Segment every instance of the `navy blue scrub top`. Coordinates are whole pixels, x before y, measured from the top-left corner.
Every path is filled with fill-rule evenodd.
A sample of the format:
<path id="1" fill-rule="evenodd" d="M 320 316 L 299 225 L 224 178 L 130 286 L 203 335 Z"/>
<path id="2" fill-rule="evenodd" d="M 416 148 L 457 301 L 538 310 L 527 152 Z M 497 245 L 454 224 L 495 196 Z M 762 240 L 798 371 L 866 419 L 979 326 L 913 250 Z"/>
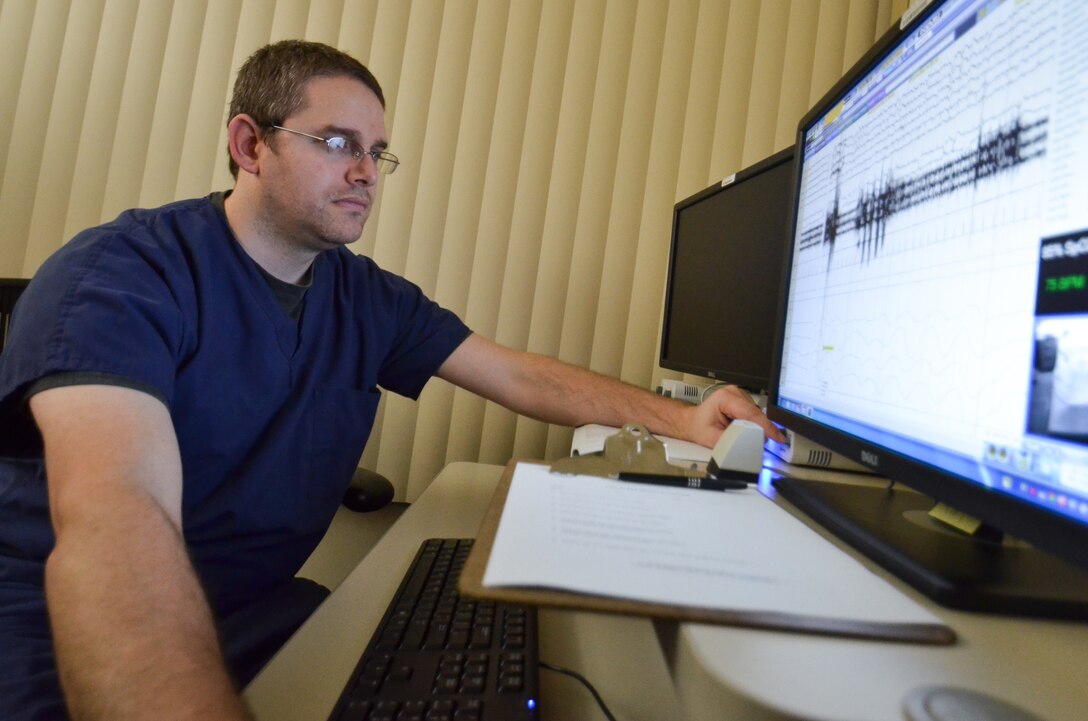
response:
<path id="1" fill-rule="evenodd" d="M 426 298 L 418 287 L 343 247 L 320 254 L 312 265 L 312 281 L 297 322 L 286 315 L 257 266 L 240 247 L 211 197 L 174 203 L 158 209 L 127 211 L 109 224 L 84 231 L 44 263 L 20 299 L 0 363 L 0 491 L 0 605 L 6 589 L 41 587 L 42 565 L 52 546 L 40 441 L 27 410 L 25 392 L 39 380 L 60 373 L 90 373 L 148 391 L 168 405 L 177 435 L 183 468 L 183 535 L 215 612 L 227 613 L 294 575 L 322 537 L 350 480 L 371 429 L 382 388 L 413 398 L 470 331 L 458 318 Z"/>

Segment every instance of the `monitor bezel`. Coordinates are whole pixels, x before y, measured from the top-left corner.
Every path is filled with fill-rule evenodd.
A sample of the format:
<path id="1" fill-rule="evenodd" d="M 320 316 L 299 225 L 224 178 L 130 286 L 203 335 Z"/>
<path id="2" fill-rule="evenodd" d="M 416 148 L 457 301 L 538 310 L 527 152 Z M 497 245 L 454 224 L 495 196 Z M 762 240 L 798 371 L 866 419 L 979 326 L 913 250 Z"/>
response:
<path id="1" fill-rule="evenodd" d="M 675 264 L 679 222 L 682 211 L 694 205 L 704 202 L 720 193 L 727 192 L 781 165 L 794 162 L 795 146 L 789 146 L 757 162 L 738 171 L 721 182 L 712 185 L 676 203 L 673 210 L 665 293 L 662 310 L 662 327 L 659 345 L 658 364 L 661 368 L 708 378 L 716 382 L 733 384 L 750 391 L 764 393 L 770 385 L 772 367 L 768 366 L 766 374 L 761 377 L 722 367 L 714 367 L 682 362 L 666 357 L 670 334 L 670 313 L 675 280 Z M 782 221 L 783 243 L 789 230 L 788 215 Z M 774 342 L 772 341 L 772 360 L 774 353 Z"/>
<path id="2" fill-rule="evenodd" d="M 791 269 L 796 248 L 795 227 L 799 204 L 799 188 L 804 155 L 805 130 L 834 106 L 845 92 L 892 51 L 901 40 L 945 4 L 944 0 L 936 0 L 905 24 L 901 21 L 892 26 L 801 119 L 798 125 L 792 191 L 787 229 L 788 245 L 784 255 L 767 410 L 770 419 L 796 433 L 869 468 L 890 480 L 900 483 L 1083 569 L 1088 569 L 1088 526 L 1015 497 L 845 432 L 817 422 L 781 406 L 779 390 Z"/>

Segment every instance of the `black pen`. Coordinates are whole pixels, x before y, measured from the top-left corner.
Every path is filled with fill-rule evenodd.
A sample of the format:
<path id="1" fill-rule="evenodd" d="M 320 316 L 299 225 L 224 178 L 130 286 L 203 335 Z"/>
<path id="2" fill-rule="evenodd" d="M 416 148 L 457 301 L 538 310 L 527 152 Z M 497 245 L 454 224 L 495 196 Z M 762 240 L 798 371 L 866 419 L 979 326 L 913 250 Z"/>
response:
<path id="1" fill-rule="evenodd" d="M 620 472 L 615 476 L 619 480 L 665 486 L 689 488 L 714 491 L 737 490 L 745 489 L 748 485 L 745 481 L 730 479 L 720 479 L 698 476 L 685 476 L 632 472 Z"/>

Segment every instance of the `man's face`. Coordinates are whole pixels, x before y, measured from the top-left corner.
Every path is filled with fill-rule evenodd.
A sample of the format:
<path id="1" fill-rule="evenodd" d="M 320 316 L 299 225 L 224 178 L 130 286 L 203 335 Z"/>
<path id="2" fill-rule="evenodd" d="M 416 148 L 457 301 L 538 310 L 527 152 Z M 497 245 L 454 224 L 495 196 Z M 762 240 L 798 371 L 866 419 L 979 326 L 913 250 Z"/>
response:
<path id="1" fill-rule="evenodd" d="M 276 129 L 264 137 L 275 145 L 266 149 L 261 168 L 261 224 L 267 237 L 273 237 L 296 248 L 317 251 L 351 243 L 359 238 L 376 197 L 378 173 L 372 159 L 365 155 L 358 160 L 330 155 L 324 142 Z M 352 141 L 365 151 L 385 149 L 388 145 L 384 111 L 376 95 L 359 81 L 348 77 L 326 77 L 311 79 L 306 86 L 302 108 L 281 122 L 282 127 L 320 137 L 340 136 Z"/>

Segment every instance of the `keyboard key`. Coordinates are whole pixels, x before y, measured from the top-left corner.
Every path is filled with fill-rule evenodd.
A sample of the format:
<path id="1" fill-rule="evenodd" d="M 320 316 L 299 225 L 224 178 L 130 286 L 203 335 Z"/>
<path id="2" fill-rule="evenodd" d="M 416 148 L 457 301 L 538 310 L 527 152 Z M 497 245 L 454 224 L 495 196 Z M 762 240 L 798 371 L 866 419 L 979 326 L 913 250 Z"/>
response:
<path id="1" fill-rule="evenodd" d="M 417 714 L 421 717 L 427 711 L 428 701 L 420 699 L 413 699 L 405 702 L 402 708 L 402 717 L 411 714 Z"/>
<path id="2" fill-rule="evenodd" d="M 448 699 L 441 699 L 433 702 L 430 708 L 431 712 L 440 713 L 452 713 L 455 708 L 455 705 L 453 701 Z"/>
<path id="3" fill-rule="evenodd" d="M 397 665 L 389 671 L 388 680 L 391 682 L 408 682 L 412 677 L 414 669 L 412 665 L 402 663 Z"/>
<path id="4" fill-rule="evenodd" d="M 519 692 L 523 689 L 524 681 L 521 675 L 509 675 L 500 677 L 499 682 L 499 693 L 505 693 Z"/>
<path id="5" fill-rule="evenodd" d="M 451 675 L 440 675 L 435 681 L 434 687 L 436 693 L 456 693 L 459 689 L 459 677 Z"/>
<path id="6" fill-rule="evenodd" d="M 341 721 L 366 721 L 367 717 L 372 706 L 369 701 L 352 700 L 346 705 L 340 718 Z"/>
<path id="7" fill-rule="evenodd" d="M 485 687 L 485 677 L 481 675 L 466 674 L 463 679 L 461 689 L 463 693 L 475 694 L 482 693 Z"/>

